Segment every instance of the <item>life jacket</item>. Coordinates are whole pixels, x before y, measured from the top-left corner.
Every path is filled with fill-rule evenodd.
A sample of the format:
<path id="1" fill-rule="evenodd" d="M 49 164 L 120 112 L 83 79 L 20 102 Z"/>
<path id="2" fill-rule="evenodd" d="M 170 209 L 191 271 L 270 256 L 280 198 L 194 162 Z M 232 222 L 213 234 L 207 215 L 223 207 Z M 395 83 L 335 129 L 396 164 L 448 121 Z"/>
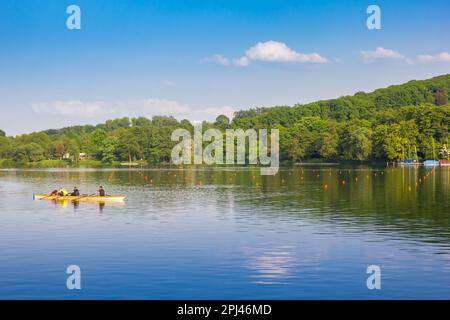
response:
<path id="1" fill-rule="evenodd" d="M 68 194 L 67 190 L 63 189 L 59 189 L 58 194 L 62 196 L 67 196 Z"/>

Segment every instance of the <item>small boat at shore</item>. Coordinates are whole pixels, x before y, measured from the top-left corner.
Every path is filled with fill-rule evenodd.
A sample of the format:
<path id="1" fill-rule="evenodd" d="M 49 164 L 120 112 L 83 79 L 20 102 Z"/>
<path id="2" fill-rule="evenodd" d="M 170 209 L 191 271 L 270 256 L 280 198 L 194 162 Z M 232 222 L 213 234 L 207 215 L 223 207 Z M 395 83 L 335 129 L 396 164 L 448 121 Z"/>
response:
<path id="1" fill-rule="evenodd" d="M 94 196 L 89 195 L 73 196 L 58 196 L 46 194 L 33 194 L 33 199 L 39 200 L 43 200 L 66 201 L 73 201 L 100 202 L 123 202 L 126 197 L 127 196 L 100 196 L 92 195 Z"/>
<path id="2" fill-rule="evenodd" d="M 421 163 L 419 161 L 418 154 L 417 156 L 417 151 L 416 147 L 414 147 L 415 153 L 415 158 L 413 159 L 410 157 L 408 158 L 410 159 L 405 160 L 404 153 L 405 155 L 404 148 L 402 148 L 403 150 L 403 160 L 399 161 L 398 164 L 400 166 L 409 166 L 416 167 L 421 165 Z M 408 152 L 409 156 L 410 156 L 411 152 L 410 151 Z"/>
<path id="3" fill-rule="evenodd" d="M 439 163 L 440 166 L 450 166 L 450 160 L 440 160 Z"/>
<path id="4" fill-rule="evenodd" d="M 415 160 L 409 159 L 410 160 L 401 161 L 397 163 L 400 166 L 420 166 L 421 164 L 420 162 Z"/>
<path id="5" fill-rule="evenodd" d="M 436 160 L 435 143 L 434 139 L 432 137 L 432 144 L 433 156 L 433 160 L 425 160 L 423 163 L 424 166 L 428 167 L 432 167 L 439 166 L 439 161 Z"/>
<path id="6" fill-rule="evenodd" d="M 425 160 L 423 163 L 424 166 L 429 167 L 435 166 L 439 166 L 439 161 L 435 160 Z"/>

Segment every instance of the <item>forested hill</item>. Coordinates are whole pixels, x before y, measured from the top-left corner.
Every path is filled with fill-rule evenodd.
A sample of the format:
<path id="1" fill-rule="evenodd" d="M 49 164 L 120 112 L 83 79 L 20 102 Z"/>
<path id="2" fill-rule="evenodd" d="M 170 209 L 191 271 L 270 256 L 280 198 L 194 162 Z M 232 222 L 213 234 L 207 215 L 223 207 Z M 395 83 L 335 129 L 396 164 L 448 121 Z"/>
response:
<path id="1" fill-rule="evenodd" d="M 227 128 L 268 128 L 276 128 L 280 130 L 281 160 L 301 161 L 307 159 L 356 160 L 396 160 L 418 156 L 423 159 L 442 158 L 449 158 L 448 146 L 450 122 L 450 75 L 443 75 L 428 80 L 412 81 L 404 84 L 376 90 L 370 93 L 359 92 L 352 96 L 345 96 L 337 99 L 325 100 L 301 105 L 251 109 L 237 112 L 231 122 L 226 116 L 220 115 L 213 124 L 204 122 L 203 128 L 216 127 L 223 130 Z M 125 118 L 110 120 L 95 126 L 89 125 L 55 129 L 12 137 L 8 137 L 0 130 L 0 159 L 8 159 L 9 163 L 34 162 L 46 159 L 62 159 L 65 155 L 75 162 L 79 159 L 79 153 L 87 154 L 90 158 L 106 162 L 142 159 L 154 163 L 166 162 L 170 160 L 170 153 L 175 142 L 171 141 L 170 136 L 173 130 L 180 127 L 192 130 L 192 124 L 186 120 L 179 121 L 173 117 L 155 116 L 151 119 L 143 118 Z"/>
<path id="2" fill-rule="evenodd" d="M 359 92 L 352 96 L 346 96 L 335 99 L 325 100 L 315 102 L 307 104 L 298 104 L 293 107 L 285 106 L 279 107 L 259 108 L 240 111 L 236 113 L 234 118 L 235 122 L 240 122 L 244 119 L 259 117 L 262 122 L 269 124 L 281 123 L 284 126 L 288 126 L 302 117 L 314 116 L 318 116 L 324 119 L 333 119 L 337 121 L 344 121 L 358 119 L 372 119 L 376 117 L 377 113 L 399 108 L 405 106 L 414 106 L 422 104 L 430 104 L 438 106 L 446 105 L 450 99 L 450 74 L 448 74 L 425 80 L 414 80 L 400 85 L 396 85 L 376 90 L 370 93 Z"/>

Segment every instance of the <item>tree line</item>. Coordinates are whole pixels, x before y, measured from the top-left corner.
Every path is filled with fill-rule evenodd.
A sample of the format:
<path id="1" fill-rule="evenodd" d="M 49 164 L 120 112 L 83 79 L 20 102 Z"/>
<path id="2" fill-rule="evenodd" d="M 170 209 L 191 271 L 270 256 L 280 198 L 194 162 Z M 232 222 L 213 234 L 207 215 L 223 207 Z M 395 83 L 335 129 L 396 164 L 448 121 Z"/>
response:
<path id="1" fill-rule="evenodd" d="M 232 120 L 222 114 L 213 122 L 203 122 L 203 131 L 209 128 L 228 129 L 278 129 L 280 134 L 280 160 L 297 162 L 311 159 L 364 161 L 369 160 L 399 160 L 416 156 L 422 159 L 449 158 L 450 99 L 450 75 L 443 75 L 427 80 L 411 81 L 404 84 L 376 90 L 370 93 L 359 92 L 354 95 L 293 106 L 282 106 L 263 108 L 255 108 L 236 112 Z M 74 126 L 61 129 L 53 129 L 10 137 L 0 130 L 0 159 L 7 159 L 14 163 L 38 162 L 45 159 L 67 159 L 73 162 L 77 162 L 81 153 L 105 163 L 141 160 L 151 163 L 166 163 L 170 161 L 171 151 L 176 142 L 171 141 L 171 133 L 178 128 L 184 128 L 193 132 L 193 124 L 186 120 L 179 121 L 173 117 L 155 116 L 150 119 L 142 117 L 113 119 L 97 125 Z"/>

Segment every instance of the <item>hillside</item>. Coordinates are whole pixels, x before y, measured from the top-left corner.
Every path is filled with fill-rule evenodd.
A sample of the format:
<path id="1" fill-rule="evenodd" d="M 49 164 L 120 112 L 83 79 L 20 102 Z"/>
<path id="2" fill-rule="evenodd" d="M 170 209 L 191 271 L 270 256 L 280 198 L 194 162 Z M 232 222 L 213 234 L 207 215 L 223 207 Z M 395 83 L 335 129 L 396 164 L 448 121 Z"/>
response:
<path id="1" fill-rule="evenodd" d="M 299 161 L 309 159 L 356 160 L 396 160 L 411 156 L 412 150 L 417 150 L 418 156 L 425 159 L 435 157 L 448 158 L 448 146 L 450 122 L 450 75 L 446 74 L 426 80 L 412 81 L 402 84 L 376 90 L 369 93 L 359 92 L 352 96 L 348 96 L 301 105 L 251 109 L 237 112 L 231 122 L 226 116 L 219 116 L 214 123 L 204 123 L 204 127 L 231 128 L 276 128 L 280 130 L 281 160 Z M 124 118 L 111 120 L 95 126 L 89 125 L 47 130 L 9 138 L 0 130 L 0 159 L 7 159 L 10 164 L 17 163 L 36 162 L 44 159 L 61 159 L 67 157 L 76 163 L 79 153 L 86 153 L 90 158 L 109 163 L 116 160 L 120 161 L 142 159 L 152 163 L 169 162 L 171 150 L 174 144 L 170 139 L 171 132 L 176 128 L 181 127 L 192 130 L 192 124 L 186 120 L 179 121 L 172 117 L 155 116 L 151 119 L 143 118 Z"/>

